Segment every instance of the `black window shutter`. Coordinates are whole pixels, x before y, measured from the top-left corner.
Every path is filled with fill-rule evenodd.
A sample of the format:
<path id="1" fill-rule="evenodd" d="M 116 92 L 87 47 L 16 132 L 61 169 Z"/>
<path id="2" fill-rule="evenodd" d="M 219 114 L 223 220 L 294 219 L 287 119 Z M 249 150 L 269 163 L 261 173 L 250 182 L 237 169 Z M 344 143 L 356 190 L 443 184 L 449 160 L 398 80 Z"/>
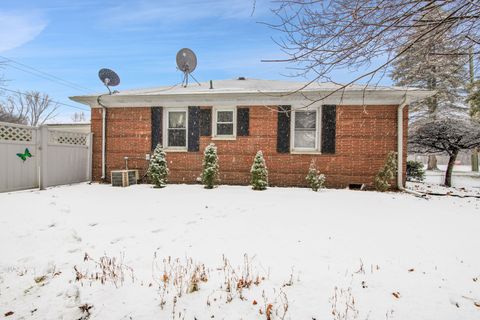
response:
<path id="1" fill-rule="evenodd" d="M 290 136 L 291 110 L 291 106 L 278 106 L 278 114 L 277 137 L 277 153 L 290 153 Z"/>
<path id="2" fill-rule="evenodd" d="M 249 108 L 238 108 L 237 111 L 237 136 L 248 136 L 249 134 Z"/>
<path id="3" fill-rule="evenodd" d="M 335 154 L 336 134 L 336 105 L 322 105 L 322 119 L 321 138 L 322 142 L 321 147 L 321 152 L 328 154 Z"/>
<path id="4" fill-rule="evenodd" d="M 188 109 L 188 151 L 194 152 L 199 150 L 200 128 L 200 107 L 189 106 Z"/>
<path id="5" fill-rule="evenodd" d="M 212 120 L 212 111 L 209 107 L 209 109 L 201 109 L 200 112 L 200 136 L 211 136 Z"/>
<path id="6" fill-rule="evenodd" d="M 158 144 L 162 144 L 162 124 L 163 108 L 161 107 L 152 107 L 151 110 L 151 149 L 154 150 Z"/>

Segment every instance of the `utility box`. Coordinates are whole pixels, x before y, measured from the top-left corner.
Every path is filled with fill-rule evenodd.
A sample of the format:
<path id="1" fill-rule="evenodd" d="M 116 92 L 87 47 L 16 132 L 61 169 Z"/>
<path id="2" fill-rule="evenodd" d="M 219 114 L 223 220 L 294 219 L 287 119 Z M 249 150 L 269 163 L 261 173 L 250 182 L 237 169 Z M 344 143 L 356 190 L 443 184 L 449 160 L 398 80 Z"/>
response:
<path id="1" fill-rule="evenodd" d="M 139 174 L 138 170 L 114 170 L 112 171 L 111 172 L 111 180 L 112 186 L 125 187 L 129 186 L 130 185 L 137 184 L 139 178 Z"/>

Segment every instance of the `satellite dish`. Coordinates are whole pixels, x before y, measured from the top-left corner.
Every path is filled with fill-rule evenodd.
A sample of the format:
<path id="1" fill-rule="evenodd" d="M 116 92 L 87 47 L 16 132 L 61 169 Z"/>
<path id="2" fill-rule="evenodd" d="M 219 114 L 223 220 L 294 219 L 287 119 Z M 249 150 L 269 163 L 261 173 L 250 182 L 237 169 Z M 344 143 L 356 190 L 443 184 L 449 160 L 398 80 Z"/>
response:
<path id="1" fill-rule="evenodd" d="M 120 79 L 119 77 L 113 70 L 105 68 L 101 68 L 103 69 L 100 69 L 98 75 L 103 84 L 106 86 L 110 93 L 111 95 L 112 93 L 110 89 L 111 86 L 116 86 L 120 84 Z"/>
<path id="2" fill-rule="evenodd" d="M 198 81 L 191 74 L 195 69 L 197 65 L 197 58 L 195 54 L 191 49 L 187 48 L 182 48 L 184 49 L 179 50 L 176 56 L 176 61 L 178 69 L 184 73 L 184 77 L 182 83 L 185 88 L 188 84 L 188 77 L 191 76 L 198 84 Z"/>

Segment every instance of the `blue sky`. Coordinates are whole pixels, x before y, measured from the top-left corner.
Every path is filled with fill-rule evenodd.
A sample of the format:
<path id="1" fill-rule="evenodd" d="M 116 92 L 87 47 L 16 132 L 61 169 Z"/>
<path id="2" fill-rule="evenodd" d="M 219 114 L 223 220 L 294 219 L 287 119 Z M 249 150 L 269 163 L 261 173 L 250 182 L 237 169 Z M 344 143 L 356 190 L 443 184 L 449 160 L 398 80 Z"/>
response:
<path id="1" fill-rule="evenodd" d="M 86 91 L 75 89 L 52 82 L 18 70 L 19 65 L 8 63 L 0 70 L 8 81 L 6 88 L 19 91 L 35 90 L 47 93 L 55 100 L 80 107 L 87 108 L 69 100 L 68 96 L 105 91 L 97 77 L 98 70 L 103 67 L 113 68 L 121 77 L 121 83 L 118 89 L 136 88 L 175 84 L 181 81 L 181 74 L 176 70 L 175 55 L 180 48 L 189 47 L 197 53 L 198 66 L 194 74 L 199 81 L 233 78 L 240 76 L 269 79 L 286 79 L 285 75 L 291 74 L 286 63 L 261 63 L 261 59 L 281 58 L 283 53 L 271 39 L 281 36 L 260 22 L 271 22 L 273 18 L 270 8 L 275 5 L 268 0 L 257 0 L 255 10 L 252 16 L 253 0 L 192 0 L 184 1 L 158 0 L 118 1 L 106 0 L 22 0 L 14 1 L 0 0 L 0 56 L 9 58 L 82 86 Z M 76 109 L 63 107 L 57 121 L 68 121 Z M 348 72 L 335 74 L 337 81 L 347 81 L 350 77 Z"/>

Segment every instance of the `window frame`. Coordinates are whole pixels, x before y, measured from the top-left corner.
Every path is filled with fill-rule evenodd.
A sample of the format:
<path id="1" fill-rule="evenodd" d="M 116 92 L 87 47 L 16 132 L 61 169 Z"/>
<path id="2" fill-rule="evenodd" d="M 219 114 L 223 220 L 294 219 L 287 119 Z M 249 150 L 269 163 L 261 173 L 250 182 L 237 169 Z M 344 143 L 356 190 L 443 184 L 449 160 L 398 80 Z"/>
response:
<path id="1" fill-rule="evenodd" d="M 316 107 L 302 108 L 301 107 L 292 110 L 291 114 L 290 133 L 290 153 L 316 153 L 321 154 L 321 131 L 322 107 L 320 106 Z M 316 111 L 315 141 L 315 147 L 311 148 L 307 148 L 295 147 L 295 120 L 297 112 L 307 112 L 310 111 Z"/>
<path id="2" fill-rule="evenodd" d="M 235 140 L 237 135 L 237 107 L 213 107 L 212 110 L 212 139 L 215 140 Z M 233 131 L 231 135 L 220 135 L 217 133 L 218 117 L 218 112 L 221 112 L 224 111 L 232 112 L 233 117 L 232 118 Z M 230 122 L 222 122 L 220 123 L 230 124 Z"/>
<path id="3" fill-rule="evenodd" d="M 163 117 L 163 141 L 164 150 L 169 151 L 178 151 L 182 152 L 184 151 L 188 151 L 188 107 L 180 108 L 171 108 L 165 107 Z M 185 146 L 169 146 L 168 143 L 169 123 L 169 114 L 172 112 L 185 112 L 186 116 L 185 117 L 185 134 L 186 132 Z"/>

